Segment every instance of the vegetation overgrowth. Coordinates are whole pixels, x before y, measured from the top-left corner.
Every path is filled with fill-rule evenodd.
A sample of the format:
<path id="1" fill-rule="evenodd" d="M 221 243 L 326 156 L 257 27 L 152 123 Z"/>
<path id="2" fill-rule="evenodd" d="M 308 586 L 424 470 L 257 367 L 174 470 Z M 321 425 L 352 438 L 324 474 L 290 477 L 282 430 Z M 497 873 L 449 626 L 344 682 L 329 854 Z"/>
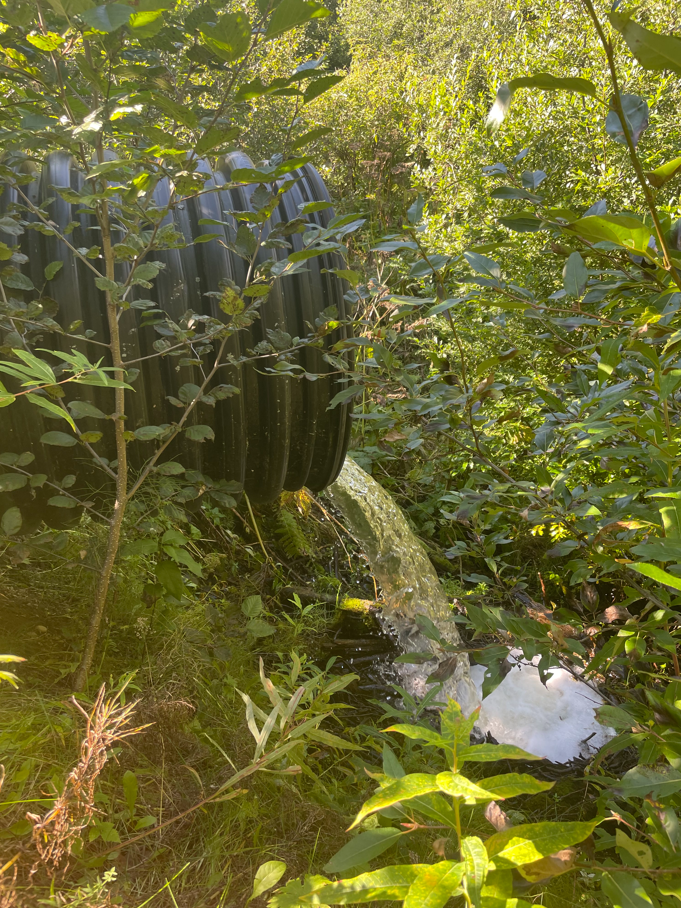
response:
<path id="1" fill-rule="evenodd" d="M 23 276 L 17 243 L 1 245 L 3 406 L 35 404 L 78 435 L 78 411 L 64 407 L 60 383 L 112 385 L 118 464 L 101 461 L 92 432 L 79 441 L 116 485 L 99 514 L 82 498 L 84 517 L 69 529 L 28 531 L 11 493 L 35 485 L 31 452 L 1 452 L 0 496 L 5 660 L 27 659 L 3 672 L 3 851 L 0 904 L 228 906 L 270 898 L 272 908 L 398 900 L 408 907 L 524 908 L 528 905 L 673 906 L 681 899 L 678 810 L 681 806 L 681 696 L 678 648 L 681 582 L 680 437 L 681 175 L 681 41 L 677 8 L 659 0 L 608 9 L 594 3 L 360 0 L 325 7 L 313 0 L 229 4 L 141 0 L 133 6 L 89 0 L 2 3 L 2 177 L 20 201 L 1 223 L 5 236 L 55 228 L 25 193 L 16 161 L 38 161 L 55 148 L 74 153 L 91 186 L 75 200 L 96 216 L 103 241 L 76 253 L 98 272 L 111 330 L 101 364 L 78 353 L 48 373 L 41 337 L 55 329 L 54 314 Z M 320 501 L 302 492 L 261 510 L 231 498 L 236 489 L 203 488 L 192 510 L 158 484 L 154 467 L 187 420 L 149 430 L 157 451 L 135 477 L 125 467 L 126 446 L 144 440 L 124 431 L 127 373 L 115 329 L 136 277 L 153 285 L 147 254 L 180 242 L 157 228 L 168 212 L 151 206 L 151 188 L 163 167 L 178 189 L 169 207 L 204 188 L 196 160 L 238 147 L 268 161 L 234 179 L 263 186 L 262 205 L 234 247 L 250 266 L 245 287 L 223 287 L 224 321 L 206 325 L 201 359 L 257 317 L 258 302 L 305 259 L 284 257 L 282 268 L 256 268 L 258 230 L 304 149 L 325 176 L 341 214 L 333 232 L 306 237 L 306 254 L 345 249 L 354 336 L 332 352 L 355 355 L 337 402 L 354 399 L 356 422 L 351 454 L 402 503 L 442 576 L 470 657 L 487 666 L 485 694 L 503 679 L 510 645 L 547 671 L 558 664 L 585 675 L 606 698 L 599 718 L 619 733 L 594 759 L 559 776 L 519 750 L 468 739 L 474 725 L 450 702 L 439 716 L 407 696 L 381 707 L 357 717 L 357 676 L 335 673 L 321 641 L 338 621 L 334 606 L 362 582 L 366 599 L 377 599 L 352 541 Z M 205 381 L 178 395 L 187 416 L 206 393 Z M 196 337 L 185 324 L 170 330 L 179 348 L 196 349 Z M 297 344 L 317 343 L 332 330 L 337 313 Z M 425 619 L 421 625 L 448 660 L 455 654 Z M 118 246 L 109 238 L 112 218 L 126 233 Z M 58 497 L 75 501 L 68 476 Z M 285 371 L 291 350 L 275 348 Z"/>

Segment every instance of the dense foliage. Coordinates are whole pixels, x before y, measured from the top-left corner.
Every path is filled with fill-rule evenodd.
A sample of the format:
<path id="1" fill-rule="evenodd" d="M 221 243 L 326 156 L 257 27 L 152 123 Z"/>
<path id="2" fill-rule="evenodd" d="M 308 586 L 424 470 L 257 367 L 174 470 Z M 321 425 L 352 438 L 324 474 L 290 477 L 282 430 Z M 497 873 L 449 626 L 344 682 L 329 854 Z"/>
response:
<path id="1" fill-rule="evenodd" d="M 221 665 L 220 608 L 228 615 L 219 544 L 258 578 L 240 594 L 239 567 L 229 577 L 242 638 L 277 664 L 274 684 L 262 669 L 243 698 L 256 750 L 232 779 L 262 768 L 270 736 L 280 734 L 270 758 L 282 784 L 300 774 L 299 792 L 354 821 L 354 836 L 337 852 L 323 844 L 325 878 L 315 860 L 266 860 L 256 872 L 253 900 L 278 887 L 289 864 L 293 876 L 272 895 L 273 908 L 390 900 L 436 908 L 449 902 L 484 908 L 522 908 L 539 898 L 554 905 L 674 906 L 681 898 L 678 811 L 681 807 L 681 697 L 678 649 L 681 596 L 681 331 L 677 322 L 681 301 L 681 40 L 674 6 L 650 0 L 636 11 L 552 2 L 353 0 L 326 8 L 312 0 L 226 4 L 142 0 L 133 6 L 84 0 L 51 0 L 49 9 L 18 1 L 3 4 L 2 180 L 16 191 L 17 205 L 0 223 L 5 235 L 55 230 L 16 166 L 67 149 L 78 160 L 88 190 L 57 189 L 66 201 L 89 208 L 98 221 L 102 242 L 75 252 L 96 273 L 110 323 L 105 362 L 64 355 L 56 374 L 38 339 L 55 327 L 44 289 L 27 286 L 17 245 L 3 243 L 1 319 L 5 406 L 38 405 L 78 436 L 78 408 L 65 408 L 61 386 L 98 383 L 113 388 L 118 464 L 99 463 L 117 485 L 105 508 L 68 533 L 25 534 L 19 508 L 0 506 L 8 577 L 39 562 L 72 561 L 87 533 L 97 579 L 88 644 L 77 679 L 82 687 L 91 668 L 104 609 L 135 576 L 137 604 L 160 609 L 163 630 L 172 630 L 193 598 L 206 608 L 207 689 L 221 706 L 223 686 L 244 684 Z M 353 682 L 348 675 L 336 680 L 274 647 L 278 633 L 293 647 L 322 618 L 298 597 L 277 617 L 252 587 L 281 599 L 292 562 L 331 600 L 342 584 L 318 565 L 319 539 L 309 539 L 310 499 L 301 496 L 270 515 L 232 509 L 231 489 L 212 488 L 196 517 L 159 507 L 153 469 L 205 393 L 231 333 L 246 328 L 274 284 L 361 227 L 355 215 L 337 218 L 328 232 L 307 232 L 303 256 L 286 252 L 286 236 L 302 226 L 292 220 L 273 241 L 282 252 L 276 267 L 256 266 L 261 227 L 308 149 L 344 211 L 362 210 L 367 222 L 348 242 L 350 265 L 338 272 L 352 287 L 354 339 L 337 344 L 333 354 L 355 354 L 336 403 L 356 401 L 352 455 L 396 496 L 433 554 L 471 657 L 486 665 L 485 694 L 503 679 L 510 644 L 546 671 L 560 664 L 588 678 L 607 698 L 600 719 L 619 733 L 587 767 L 574 768 L 575 804 L 557 805 L 530 754 L 468 740 L 474 722 L 450 703 L 436 732 L 425 705 L 405 699 L 385 711 L 403 720 L 386 732 L 369 719 L 340 737 L 318 726 L 336 713 L 329 698 Z M 166 326 L 176 347 L 159 344 L 158 356 L 191 354 L 209 365 L 202 382 L 176 391 L 184 413 L 173 426 L 146 427 L 158 447 L 139 476 L 128 479 L 125 446 L 144 440 L 124 431 L 125 399 L 131 381 L 115 331 L 135 284 L 153 284 L 157 274 L 148 254 L 183 242 L 161 225 L 170 210 L 207 186 L 199 162 L 238 146 L 267 161 L 231 178 L 236 184 L 262 186 L 262 206 L 240 226 L 233 248 L 250 266 L 245 286 L 223 287 L 223 321 Z M 119 815 L 80 817 L 91 842 L 121 843 L 121 833 L 161 829 L 163 805 L 137 818 L 137 775 L 127 770 Z M 89 888 L 65 904 L 104 904 L 111 878 L 93 882 L 105 855 L 68 841 Z M 32 483 L 31 452 L 4 452 L 0 496 Z M 167 207 L 152 205 L 154 185 L 168 176 L 177 189 Z M 529 814 L 502 810 L 495 802 L 522 795 L 537 805 Z M 187 814 L 221 800 L 228 783 L 217 776 L 215 793 L 196 801 Z M 321 342 L 335 323 L 329 319 L 294 346 Z M 144 524 L 127 505 L 145 482 Z M 457 652 L 424 624 L 446 661 Z M 500 759 L 527 762 L 527 772 L 506 772 Z M 318 747 L 334 754 L 333 765 L 320 772 Z M 203 904 L 232 904 L 228 886 Z M 68 493 L 70 483 L 56 493 L 91 512 L 92 506 Z M 96 462 L 97 438 L 79 437 Z M 275 349 L 283 372 L 292 351 Z M 283 856 L 268 843 L 261 859 Z"/>

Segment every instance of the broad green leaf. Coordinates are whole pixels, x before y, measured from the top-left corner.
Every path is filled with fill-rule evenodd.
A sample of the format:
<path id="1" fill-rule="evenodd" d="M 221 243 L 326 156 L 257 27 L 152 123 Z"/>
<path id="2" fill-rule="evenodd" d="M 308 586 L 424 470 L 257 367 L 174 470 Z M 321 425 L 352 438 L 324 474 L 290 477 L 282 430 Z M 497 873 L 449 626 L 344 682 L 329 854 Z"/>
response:
<path id="1" fill-rule="evenodd" d="M 303 134 L 293 141 L 290 147 L 292 151 L 298 150 L 306 145 L 319 139 L 333 132 L 330 127 L 318 127 Z M 313 202 L 303 207 L 302 214 L 317 210 L 322 210 L 329 207 L 329 203 L 321 202 Z"/>
<path id="2" fill-rule="evenodd" d="M 611 215 L 595 216 L 582 217 L 565 228 L 573 231 L 579 236 L 592 243 L 607 241 L 625 248 L 640 255 L 650 255 L 649 242 L 652 236 L 650 229 L 640 219 L 626 215 Z"/>
<path id="3" fill-rule="evenodd" d="M 84 22 L 93 30 L 104 33 L 112 33 L 128 23 L 131 16 L 135 11 L 133 8 L 127 5 L 118 3 L 110 3 L 105 5 L 100 5 L 91 9 L 86 10 L 80 14 Z"/>
<path id="4" fill-rule="evenodd" d="M 247 902 L 247 903 L 260 896 L 274 887 L 279 881 L 286 871 L 287 866 L 284 862 L 275 860 L 263 863 L 257 870 L 254 880 L 253 891 Z"/>
<path id="5" fill-rule="evenodd" d="M 488 791 L 459 774 L 451 772 L 442 772 L 437 775 L 437 786 L 439 790 L 453 797 L 464 799 L 466 804 L 474 804 L 480 801 L 489 801 L 494 800 L 496 796 Z"/>
<path id="6" fill-rule="evenodd" d="M 343 873 L 359 865 L 367 863 L 387 850 L 402 836 L 409 833 L 402 830 L 390 827 L 378 827 L 359 834 L 339 850 L 327 863 L 323 868 L 326 873 Z"/>
<path id="7" fill-rule="evenodd" d="M 443 861 L 422 870 L 410 887 L 404 902 L 404 908 L 441 908 L 459 890 L 464 871 L 464 862 Z"/>
<path id="8" fill-rule="evenodd" d="M 677 590 L 681 590 L 681 578 L 671 574 L 656 565 L 647 563 L 631 563 L 626 566 L 632 570 L 657 582 L 671 587 Z"/>
<path id="9" fill-rule="evenodd" d="M 31 393 L 26 395 L 30 403 L 43 409 L 56 416 L 65 420 L 75 432 L 76 426 L 68 412 L 52 401 L 36 393 Z"/>
<path id="10" fill-rule="evenodd" d="M 214 25 L 207 23 L 201 26 L 201 33 L 208 47 L 221 59 L 228 63 L 234 62 L 244 55 L 248 49 L 251 41 L 252 28 L 248 17 L 243 11 L 231 13 L 226 13 L 220 16 Z"/>
<path id="11" fill-rule="evenodd" d="M 21 529 L 22 523 L 22 518 L 20 510 L 18 507 L 11 507 L 5 511 L 0 519 L 0 530 L 7 536 L 15 535 Z"/>
<path id="12" fill-rule="evenodd" d="M 558 77 L 545 73 L 539 73 L 533 76 L 516 78 L 507 83 L 503 83 L 499 87 L 495 101 L 486 121 L 487 128 L 493 131 L 499 128 L 508 112 L 513 95 L 520 88 L 534 88 L 544 91 L 565 91 L 595 97 L 597 93 L 595 85 L 587 79 L 576 77 Z"/>
<path id="13" fill-rule="evenodd" d="M 581 297 L 585 291 L 588 278 L 588 272 L 583 259 L 579 252 L 576 251 L 571 253 L 566 262 L 563 271 L 563 280 L 564 288 L 568 296 L 575 297 Z"/>
<path id="14" fill-rule="evenodd" d="M 621 94 L 621 101 L 622 107 L 633 145 L 637 146 L 641 135 L 647 128 L 649 124 L 649 108 L 646 100 L 634 94 Z M 606 131 L 613 140 L 623 145 L 627 144 L 620 117 L 616 111 L 611 109 L 607 116 L 605 125 Z"/>
<path id="15" fill-rule="evenodd" d="M 198 155 L 202 156 L 213 150 L 226 144 L 231 144 L 238 136 L 240 131 L 238 127 L 228 126 L 214 126 L 205 132 L 199 139 L 196 144 L 195 149 Z"/>
<path id="16" fill-rule="evenodd" d="M 65 447 L 71 447 L 77 445 L 77 437 L 58 431 L 49 431 L 41 436 L 40 441 L 43 444 Z"/>
<path id="17" fill-rule="evenodd" d="M 659 188 L 679 174 L 681 173 L 681 157 L 678 157 L 656 168 L 655 170 L 647 172 L 645 175 L 652 186 Z"/>
<path id="18" fill-rule="evenodd" d="M 193 441 L 200 442 L 211 441 L 215 439 L 215 435 L 214 431 L 210 426 L 204 425 L 195 425 L 187 428 L 185 432 L 186 437 Z"/>
<path id="19" fill-rule="evenodd" d="M 513 745 L 482 744 L 464 747 L 460 747 L 457 752 L 457 759 L 459 764 L 466 762 L 496 762 L 502 760 L 540 761 L 544 758 L 533 755 Z"/>
<path id="20" fill-rule="evenodd" d="M 410 774 L 390 784 L 373 795 L 362 807 L 355 820 L 349 828 L 351 829 L 358 825 L 365 817 L 377 811 L 402 801 L 427 793 L 437 791 L 439 787 L 433 774 Z"/>
<path id="21" fill-rule="evenodd" d="M 478 785 L 482 788 L 489 791 L 495 800 L 510 798 L 523 794 L 536 794 L 550 789 L 554 786 L 555 782 L 543 782 L 528 774 L 509 773 L 479 780 Z"/>
<path id="22" fill-rule="evenodd" d="M 384 774 L 396 779 L 403 778 L 406 774 L 403 768 L 399 762 L 393 751 L 388 744 L 384 744 L 382 756 L 383 770 Z"/>
<path id="23" fill-rule="evenodd" d="M 78 506 L 78 501 L 66 495 L 57 495 L 48 499 L 47 504 L 51 506 L 66 509 L 72 509 Z"/>
<path id="24" fill-rule="evenodd" d="M 126 801 L 131 819 L 134 815 L 138 792 L 138 779 L 134 772 L 128 770 L 124 773 L 122 781 Z"/>
<path id="25" fill-rule="evenodd" d="M 277 628 L 274 626 L 269 624 L 264 620 L 260 618 L 253 618 L 247 623 L 246 628 L 249 633 L 258 638 L 270 636 L 277 632 Z"/>
<path id="26" fill-rule="evenodd" d="M 440 747 L 443 747 L 446 743 L 445 739 L 439 734 L 432 729 L 417 725 L 398 724 L 385 729 L 386 732 L 395 732 L 401 734 L 410 739 L 422 741 L 427 744 Z"/>
<path id="27" fill-rule="evenodd" d="M 681 74 L 681 38 L 669 35 L 661 35 L 644 28 L 631 20 L 631 13 L 614 11 L 609 14 L 609 19 L 614 28 L 621 33 L 638 62 L 646 69 L 653 70 L 671 70 Z"/>
<path id="28" fill-rule="evenodd" d="M 632 840 L 624 831 L 618 828 L 615 832 L 616 842 L 617 847 L 622 848 L 635 858 L 638 864 L 645 869 L 650 869 L 653 865 L 653 858 L 650 846 L 644 842 Z"/>
<path id="29" fill-rule="evenodd" d="M 317 892 L 320 905 L 352 904 L 370 902 L 376 900 L 401 900 L 405 898 L 413 882 L 428 865 L 417 864 L 397 865 L 379 870 L 365 873 L 353 878 L 331 883 L 321 887 Z"/>
<path id="30" fill-rule="evenodd" d="M 16 396 L 7 391 L 6 387 L 0 381 L 0 408 L 8 406 L 16 401 Z"/>
<path id="31" fill-rule="evenodd" d="M 345 79 L 345 75 L 327 75 L 310 82 L 305 90 L 302 103 L 307 104 L 319 96 Z"/>
<path id="32" fill-rule="evenodd" d="M 489 867 L 489 858 L 483 842 L 479 837 L 469 836 L 464 838 L 461 844 L 461 853 L 465 867 L 465 888 L 474 908 L 481 908 L 482 900 L 482 889 L 485 883 Z"/>
<path id="33" fill-rule="evenodd" d="M 619 350 L 621 343 L 620 338 L 608 338 L 602 342 L 598 367 L 598 375 L 600 384 L 604 384 L 608 381 L 617 365 L 619 364 L 621 357 Z"/>
<path id="34" fill-rule="evenodd" d="M 134 433 L 136 439 L 142 441 L 151 441 L 156 439 L 165 434 L 165 429 L 159 426 L 142 426 L 135 430 Z"/>
<path id="35" fill-rule="evenodd" d="M 648 908 L 654 904 L 639 880 L 627 873 L 617 872 L 612 874 L 604 872 L 601 879 L 601 887 L 603 892 L 611 901 L 615 908 Z"/>
<path id="36" fill-rule="evenodd" d="M 47 265 L 44 269 L 44 275 L 46 280 L 48 281 L 54 278 L 56 274 L 60 271 L 63 266 L 63 261 L 57 260 L 59 261 L 54 261 Z"/>
<path id="37" fill-rule="evenodd" d="M 665 772 L 658 772 L 647 766 L 639 765 L 630 770 L 617 782 L 613 785 L 613 789 L 619 794 L 628 798 L 634 797 L 643 798 L 650 796 L 656 800 L 668 797 L 681 790 L 681 773 L 670 768 Z"/>
<path id="38" fill-rule="evenodd" d="M 103 419 L 107 418 L 106 414 L 92 404 L 86 401 L 75 400 L 69 402 L 67 405 L 74 419 L 86 418 Z"/>
<path id="39" fill-rule="evenodd" d="M 186 549 L 177 546 L 169 545 L 163 545 L 163 550 L 173 561 L 184 565 L 198 577 L 203 577 L 202 567 L 189 553 Z"/>
<path id="40" fill-rule="evenodd" d="M 467 251 L 463 254 L 470 267 L 476 272 L 484 274 L 496 279 L 501 278 L 501 270 L 499 264 L 495 261 L 479 253 L 471 251 Z"/>
<path id="41" fill-rule="evenodd" d="M 488 854 L 498 869 L 502 869 L 531 863 L 584 840 L 592 833 L 599 820 L 587 822 L 544 822 L 524 824 L 501 831 L 486 840 L 485 845 Z"/>
<path id="42" fill-rule="evenodd" d="M 185 588 L 180 569 L 176 563 L 170 560 L 164 560 L 158 562 L 155 567 L 155 574 L 158 580 L 165 589 L 167 593 L 176 599 L 181 600 L 184 594 Z"/>
<path id="43" fill-rule="evenodd" d="M 142 539 L 123 545 L 120 550 L 120 557 L 129 557 L 153 554 L 159 550 L 158 541 L 154 539 Z"/>
<path id="44" fill-rule="evenodd" d="M 262 598 L 258 595 L 254 595 L 246 598 L 240 607 L 243 614 L 250 618 L 253 618 L 259 616 L 263 610 Z"/>
<path id="45" fill-rule="evenodd" d="M 315 18 L 324 18 L 330 15 L 330 11 L 316 0 L 281 0 L 274 10 L 270 18 L 264 39 L 269 40 L 278 37 L 286 32 Z"/>
<path id="46" fill-rule="evenodd" d="M 6 473 L 4 474 L 0 474 L 0 492 L 12 492 L 22 488 L 28 483 L 28 477 L 20 473 Z"/>

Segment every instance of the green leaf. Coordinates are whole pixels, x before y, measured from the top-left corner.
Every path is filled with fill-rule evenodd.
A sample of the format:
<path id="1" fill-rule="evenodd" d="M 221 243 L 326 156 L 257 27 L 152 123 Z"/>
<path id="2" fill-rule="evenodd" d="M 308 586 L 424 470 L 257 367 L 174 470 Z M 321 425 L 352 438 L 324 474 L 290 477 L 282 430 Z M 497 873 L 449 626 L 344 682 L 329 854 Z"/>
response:
<path id="1" fill-rule="evenodd" d="M 621 103 L 624 115 L 633 144 L 637 145 L 643 132 L 647 129 L 649 122 L 649 108 L 647 102 L 639 96 L 625 93 L 620 96 Z M 620 144 L 626 145 L 627 143 L 619 114 L 612 107 L 607 116 L 605 125 L 606 131 L 612 139 Z"/>
<path id="2" fill-rule="evenodd" d="M 487 875 L 489 867 L 489 859 L 484 845 L 481 839 L 475 836 L 468 836 L 461 842 L 461 853 L 465 867 L 465 888 L 472 902 L 474 908 L 481 908 L 482 900 L 482 891 Z"/>
<path id="3" fill-rule="evenodd" d="M 613 785 L 613 789 L 619 794 L 628 798 L 634 797 L 643 798 L 650 796 L 656 800 L 668 797 L 681 791 L 681 773 L 669 768 L 667 772 L 658 772 L 647 766 L 639 765 L 630 770 L 617 782 Z"/>
<path id="4" fill-rule="evenodd" d="M 54 278 L 56 274 L 60 271 L 63 266 L 63 261 L 54 261 L 44 267 L 44 275 L 46 280 L 48 281 Z"/>
<path id="5" fill-rule="evenodd" d="M 72 400 L 67 405 L 74 419 L 88 418 L 101 419 L 105 419 L 108 417 L 101 410 L 92 404 L 86 401 L 76 400 Z"/>
<path id="6" fill-rule="evenodd" d="M 269 21 L 265 36 L 265 40 L 270 40 L 279 36 L 290 30 L 315 18 L 324 18 L 330 15 L 330 11 L 316 0 L 282 0 L 275 8 Z"/>
<path id="7" fill-rule="evenodd" d="M 426 793 L 438 791 L 439 786 L 434 775 L 428 774 L 410 774 L 390 784 L 373 795 L 363 806 L 352 824 L 349 828 L 351 829 L 358 825 L 365 817 L 377 811 L 397 803 Z"/>
<path id="8" fill-rule="evenodd" d="M 410 739 L 422 741 L 432 746 L 443 747 L 446 745 L 446 740 L 438 733 L 432 729 L 419 725 L 398 724 L 385 729 L 385 731 L 395 732 L 401 734 Z"/>
<path id="9" fill-rule="evenodd" d="M 242 604 L 241 609 L 242 613 L 248 617 L 253 618 L 259 616 L 263 610 L 263 605 L 261 596 L 255 595 L 246 598 Z"/>
<path id="10" fill-rule="evenodd" d="M 155 567 L 155 574 L 158 580 L 163 586 L 168 594 L 172 596 L 176 599 L 181 600 L 185 590 L 185 588 L 180 569 L 176 563 L 170 560 L 164 560 L 158 562 Z"/>
<path id="11" fill-rule="evenodd" d="M 7 536 L 15 535 L 21 529 L 22 523 L 22 518 L 21 513 L 18 507 L 11 507 L 4 512 L 0 521 L 0 530 Z"/>
<path id="12" fill-rule="evenodd" d="M 592 215 L 577 220 L 566 227 L 591 243 L 606 241 L 616 244 L 640 255 L 650 255 L 649 241 L 652 235 L 650 230 L 642 221 L 637 218 L 626 215 L 610 215 L 596 216 Z"/>
<path id="13" fill-rule="evenodd" d="M 404 908 L 442 908 L 459 889 L 464 872 L 464 862 L 443 861 L 423 869 L 416 879 L 411 885 L 404 901 Z"/>
<path id="14" fill-rule="evenodd" d="M 484 274 L 495 279 L 500 279 L 501 275 L 501 270 L 499 264 L 495 261 L 479 253 L 471 251 L 467 251 L 462 254 L 472 269 L 478 273 Z"/>
<path id="15" fill-rule="evenodd" d="M 677 590 L 681 590 L 681 578 L 680 578 L 665 571 L 661 568 L 655 565 L 646 563 L 629 563 L 628 568 L 659 583 L 669 586 Z"/>
<path id="16" fill-rule="evenodd" d="M 483 744 L 470 746 L 460 747 L 457 752 L 457 759 L 459 764 L 466 762 L 496 762 L 502 760 L 538 761 L 543 759 L 512 745 Z"/>
<path id="17" fill-rule="evenodd" d="M 600 357 L 598 364 L 598 373 L 599 381 L 601 385 L 605 384 L 611 376 L 614 370 L 621 360 L 619 349 L 622 341 L 618 338 L 609 338 L 604 340 L 601 346 Z"/>
<path id="18" fill-rule="evenodd" d="M 203 577 L 202 567 L 189 553 L 186 549 L 171 545 L 164 545 L 163 550 L 173 561 L 184 565 L 198 577 Z"/>
<path id="19" fill-rule="evenodd" d="M 612 874 L 604 872 L 601 879 L 601 887 L 603 892 L 612 902 L 614 908 L 648 908 L 654 904 L 639 881 L 629 874 L 620 872 Z"/>
<path id="20" fill-rule="evenodd" d="M 153 554 L 158 551 L 158 541 L 154 539 L 143 539 L 128 543 L 121 547 L 119 554 L 121 558 Z"/>
<path id="21" fill-rule="evenodd" d="M 393 662 L 397 664 L 425 664 L 437 660 L 437 656 L 431 652 L 415 652 L 413 653 L 406 653 L 396 657 Z"/>
<path id="22" fill-rule="evenodd" d="M 405 898 L 411 885 L 424 869 L 430 865 L 416 864 L 408 865 L 397 865 L 362 874 L 356 877 L 324 885 L 317 892 L 320 905 L 353 904 L 370 902 L 376 900 L 401 900 Z"/>
<path id="23" fill-rule="evenodd" d="M 488 116 L 486 123 L 487 128 L 493 131 L 499 128 L 508 112 L 513 95 L 519 88 L 536 88 L 543 91 L 564 91 L 581 94 L 593 97 L 597 97 L 596 86 L 587 79 L 576 77 L 570 77 L 564 78 L 545 73 L 540 73 L 532 76 L 516 78 L 507 83 L 500 84 L 494 104 Z"/>
<path id="24" fill-rule="evenodd" d="M 47 411 L 53 415 L 64 419 L 71 427 L 75 432 L 76 426 L 68 412 L 50 400 L 36 393 L 27 394 L 27 398 L 31 404 L 39 407 Z"/>
<path id="25" fill-rule="evenodd" d="M 496 795 L 492 793 L 459 774 L 454 772 L 449 771 L 440 773 L 436 776 L 438 789 L 453 797 L 462 798 L 466 804 L 474 804 L 480 801 L 490 801 L 495 799 Z"/>
<path id="26" fill-rule="evenodd" d="M 131 16 L 135 11 L 132 7 L 118 3 L 105 4 L 85 11 L 80 14 L 82 19 L 93 30 L 104 33 L 112 33 L 128 23 Z"/>
<path id="27" fill-rule="evenodd" d="M 231 13 L 226 13 L 219 17 L 215 25 L 207 23 L 201 26 L 201 33 L 208 47 L 221 59 L 229 63 L 236 61 L 245 54 L 250 45 L 252 30 L 250 20 L 243 11 Z"/>
<path id="28" fill-rule="evenodd" d="M 406 774 L 403 768 L 399 762 L 393 751 L 388 744 L 384 744 L 382 756 L 383 770 L 384 774 L 396 779 L 403 778 Z"/>
<path id="29" fill-rule="evenodd" d="M 125 797 L 131 819 L 134 815 L 138 792 L 138 779 L 134 772 L 127 770 L 123 776 L 122 783 Z"/>
<path id="30" fill-rule="evenodd" d="M 77 445 L 77 437 L 58 431 L 51 431 L 41 435 L 40 442 L 44 444 L 65 447 L 71 447 Z"/>
<path id="31" fill-rule="evenodd" d="M 260 896 L 274 887 L 279 881 L 286 871 L 287 866 L 284 862 L 274 860 L 266 862 L 259 867 L 255 875 L 253 889 L 252 893 L 247 902 L 247 903 Z"/>
<path id="32" fill-rule="evenodd" d="M 215 439 L 215 435 L 214 431 L 210 426 L 204 425 L 195 425 L 187 428 L 185 432 L 186 437 L 193 441 L 200 442 L 211 441 Z"/>
<path id="33" fill-rule="evenodd" d="M 678 157 L 660 166 L 654 170 L 645 173 L 645 175 L 652 186 L 659 188 L 672 179 L 681 172 L 681 157 Z"/>
<path id="34" fill-rule="evenodd" d="M 327 863 L 323 868 L 326 873 L 343 873 L 359 865 L 364 864 L 377 857 L 393 845 L 399 838 L 408 833 L 392 827 L 378 827 L 362 833 L 355 837 L 338 851 Z"/>
<path id="35" fill-rule="evenodd" d="M 0 492 L 13 492 L 26 486 L 28 482 L 28 477 L 20 473 L 6 473 L 0 475 Z"/>
<path id="36" fill-rule="evenodd" d="M 159 426 L 144 426 L 134 430 L 134 435 L 137 440 L 146 441 L 152 441 L 164 435 L 166 430 Z"/>
<path id="37" fill-rule="evenodd" d="M 8 392 L 4 385 L 0 381 L 0 408 L 8 406 L 13 403 L 16 399 L 15 395 Z"/>
<path id="38" fill-rule="evenodd" d="M 238 127 L 228 126 L 215 126 L 203 133 L 196 144 L 195 149 L 198 155 L 202 156 L 213 150 L 226 144 L 231 144 L 238 136 L 240 131 Z"/>
<path id="39" fill-rule="evenodd" d="M 291 150 L 294 151 L 299 149 L 310 143 L 315 141 L 333 132 L 332 128 L 326 127 L 317 127 L 298 137 L 291 145 Z M 302 213 L 306 213 L 311 210 L 323 210 L 323 208 L 330 207 L 328 203 L 323 202 L 313 203 L 308 204 L 303 208 Z M 309 208 L 313 205 L 322 206 L 321 208 Z"/>
<path id="40" fill-rule="evenodd" d="M 589 822 L 543 822 L 520 825 L 497 833 L 486 840 L 485 845 L 488 854 L 498 869 L 520 866 L 535 861 L 580 842 L 587 838 L 600 821 L 594 820 Z"/>
<path id="41" fill-rule="evenodd" d="M 72 509 L 78 506 L 78 501 L 66 495 L 57 495 L 49 498 L 47 504 L 56 507 L 64 509 Z"/>
<path id="42" fill-rule="evenodd" d="M 345 75 L 327 75 L 310 82 L 305 90 L 303 98 L 303 104 L 307 104 L 325 92 L 345 79 Z"/>
<path id="43" fill-rule="evenodd" d="M 536 794 L 550 789 L 554 786 L 555 782 L 543 782 L 528 774 L 511 773 L 482 779 L 478 783 L 480 787 L 490 792 L 496 800 L 515 797 L 522 794 Z"/>
<path id="44" fill-rule="evenodd" d="M 584 294 L 588 277 L 588 272 L 583 259 L 579 252 L 576 251 L 571 253 L 566 262 L 563 271 L 563 278 L 564 288 L 568 296 L 575 297 L 580 297 Z"/>
<path id="45" fill-rule="evenodd" d="M 631 13 L 614 11 L 607 15 L 613 27 L 622 34 L 632 53 L 643 68 L 651 70 L 671 70 L 681 74 L 681 39 L 675 36 L 661 35 L 644 28 L 631 20 Z"/>
<path id="46" fill-rule="evenodd" d="M 269 624 L 264 620 L 260 618 L 253 618 L 247 623 L 246 628 L 249 633 L 258 638 L 270 636 L 277 632 L 277 628 L 274 626 Z"/>

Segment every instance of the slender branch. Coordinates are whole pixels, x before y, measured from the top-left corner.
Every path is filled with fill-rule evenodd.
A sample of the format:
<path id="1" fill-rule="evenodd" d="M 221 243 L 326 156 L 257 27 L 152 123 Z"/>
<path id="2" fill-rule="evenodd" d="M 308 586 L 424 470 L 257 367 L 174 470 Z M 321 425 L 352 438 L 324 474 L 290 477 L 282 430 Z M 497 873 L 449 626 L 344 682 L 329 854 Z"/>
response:
<path id="1" fill-rule="evenodd" d="M 664 231 L 662 227 L 652 191 L 646 179 L 623 107 L 616 64 L 615 62 L 612 41 L 606 36 L 599 18 L 594 8 L 592 0 L 582 0 L 594 24 L 607 59 L 613 90 L 612 106 L 618 116 L 631 161 L 652 219 L 663 256 L 665 268 L 670 274 L 677 286 L 681 289 L 681 276 L 672 261 Z"/>

